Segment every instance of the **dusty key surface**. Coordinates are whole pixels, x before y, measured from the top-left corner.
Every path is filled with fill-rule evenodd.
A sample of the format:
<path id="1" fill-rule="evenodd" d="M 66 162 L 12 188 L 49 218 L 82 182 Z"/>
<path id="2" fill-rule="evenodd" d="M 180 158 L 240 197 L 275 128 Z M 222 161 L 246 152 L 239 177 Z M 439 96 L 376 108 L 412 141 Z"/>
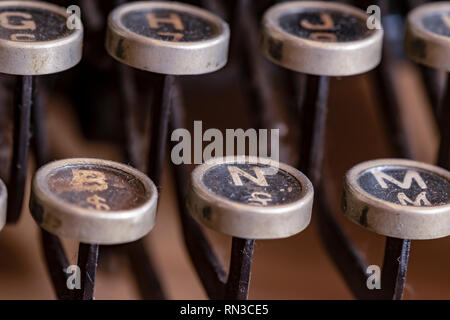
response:
<path id="1" fill-rule="evenodd" d="M 221 69 L 227 62 L 229 40 L 230 34 L 228 25 L 219 17 L 203 9 L 182 3 L 160 2 L 136 2 L 123 5 L 115 9 L 109 16 L 106 44 L 107 50 L 111 56 L 120 61 L 136 68 L 158 73 L 176 75 L 199 74 L 208 73 Z"/>
<path id="2" fill-rule="evenodd" d="M 136 240 L 147 234 L 154 227 L 157 198 L 157 189 L 147 176 L 128 166 L 109 161 L 93 159 L 71 159 L 54 162 L 39 169 L 34 178 L 32 188 L 32 197 L 30 205 L 33 217 L 39 225 L 48 231 L 58 236 L 70 238 L 86 243 L 111 244 L 129 242 Z"/>
<path id="3" fill-rule="evenodd" d="M 309 180 L 300 172 L 293 168 L 267 159 L 248 157 L 230 157 L 212 160 L 194 170 L 189 188 L 188 205 L 191 214 L 203 224 L 217 231 L 237 237 L 249 239 L 271 239 L 288 237 L 298 233 L 307 227 L 310 221 L 313 198 L 313 187 Z"/>
<path id="4" fill-rule="evenodd" d="M 405 49 L 410 58 L 416 62 L 435 68 L 450 71 L 450 2 L 431 3 L 420 6 L 413 10 L 408 17 L 407 30 L 405 40 Z"/>
<path id="5" fill-rule="evenodd" d="M 1 231 L 6 222 L 6 217 L 7 199 L 7 190 L 5 185 L 1 179 L 0 180 L 0 229 Z"/>
<path id="6" fill-rule="evenodd" d="M 450 235 L 450 173 L 441 168 L 426 164 L 409 160 L 391 159 L 364 162 L 356 166 L 347 173 L 345 180 L 343 202 L 344 214 L 354 222 L 370 230 L 383 235 L 403 239 L 431 239 L 443 237 Z"/>
<path id="7" fill-rule="evenodd" d="M 262 44 L 262 51 L 271 61 L 284 67 L 292 70 L 308 74 L 334 76 L 343 76 L 363 73 L 372 69 L 378 65 L 381 59 L 383 29 L 368 29 L 367 24 L 368 14 L 358 9 L 344 4 L 316 1 L 296 1 L 275 5 L 266 12 L 263 19 L 262 28 L 263 39 Z"/>
<path id="8" fill-rule="evenodd" d="M 81 60 L 82 54 L 83 28 L 80 22 L 79 28 L 68 29 L 67 22 L 70 16 L 64 8 L 48 3 L 36 1 L 0 1 L 0 73 L 19 75 L 40 75 L 61 72 L 74 66 Z"/>

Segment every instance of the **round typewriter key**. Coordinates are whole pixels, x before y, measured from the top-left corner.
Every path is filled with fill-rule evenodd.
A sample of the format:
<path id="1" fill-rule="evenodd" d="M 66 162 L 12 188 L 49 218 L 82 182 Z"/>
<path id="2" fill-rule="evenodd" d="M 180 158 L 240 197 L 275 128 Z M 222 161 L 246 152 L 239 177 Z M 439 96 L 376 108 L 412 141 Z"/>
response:
<path id="1" fill-rule="evenodd" d="M 407 54 L 416 62 L 435 68 L 450 71 L 450 2 L 444 2 L 430 3 L 418 7 L 409 13 L 408 17 L 407 30 L 405 40 L 405 46 Z"/>
<path id="2" fill-rule="evenodd" d="M 135 68 L 163 74 L 178 75 L 203 74 L 212 72 L 224 67 L 227 61 L 229 40 L 230 34 L 228 25 L 220 18 L 202 9 L 187 4 L 164 2 L 147 2 L 128 3 L 118 7 L 109 15 L 106 48 L 110 55 L 116 59 Z"/>
<path id="3" fill-rule="evenodd" d="M 368 29 L 367 24 L 368 17 L 365 12 L 350 6 L 333 2 L 311 1 L 296 1 L 275 5 L 265 13 L 262 25 L 262 49 L 267 58 L 277 64 L 289 69 L 307 74 L 329 76 L 345 76 L 363 73 L 375 68 L 381 60 L 382 52 L 383 29 Z"/>
<path id="4" fill-rule="evenodd" d="M 273 239 L 290 237 L 304 230 L 310 223 L 313 198 L 313 187 L 309 180 L 302 173 L 291 167 L 268 159 L 249 157 L 227 157 L 212 160 L 196 168 L 192 174 L 187 205 L 193 217 L 208 227 L 232 236 L 248 239 Z"/>
<path id="5" fill-rule="evenodd" d="M 2 180 L 0 180 L 0 230 L 3 228 L 6 222 L 6 216 L 7 198 L 7 190 Z"/>
<path id="6" fill-rule="evenodd" d="M 70 159 L 51 163 L 39 169 L 33 179 L 30 206 L 33 217 L 42 228 L 58 236 L 69 238 L 85 243 L 96 244 L 117 244 L 131 242 L 141 238 L 147 234 L 154 226 L 157 201 L 157 191 L 152 181 L 144 174 L 128 166 L 109 161 L 93 159 Z"/>
<path id="7" fill-rule="evenodd" d="M 352 221 L 370 230 L 383 235 L 401 239 L 431 239 L 443 237 L 450 235 L 450 172 L 438 167 L 431 165 L 409 160 L 390 159 L 365 162 L 351 169 L 346 175 L 344 187 L 343 205 L 345 214 Z"/>
<path id="8" fill-rule="evenodd" d="M 36 1 L 0 1 L 0 72 L 5 74 L 24 75 L 39 75 L 55 73 L 68 69 L 74 66 L 81 60 L 82 52 L 83 29 L 80 23 L 79 28 L 67 28 L 69 15 L 64 8 L 48 3 Z"/>
<path id="9" fill-rule="evenodd" d="M 32 131 L 37 136 L 43 136 L 42 128 L 44 127 L 42 111 L 39 107 L 36 88 L 36 76 L 61 72 L 74 66 L 81 60 L 82 54 L 83 27 L 80 20 L 75 16 L 68 14 L 64 8 L 48 3 L 36 1 L 0 1 L 0 73 L 18 75 L 18 98 L 15 104 L 13 154 L 10 176 L 10 196 L 8 200 L 8 222 L 13 223 L 18 221 L 21 215 L 27 171 L 29 142 Z M 36 139 L 35 143 L 39 155 L 44 148 L 41 139 Z M 31 117 L 38 123 L 31 129 Z M 36 108 L 32 113 L 33 104 Z M 36 161 L 39 161 L 45 162 L 43 158 Z"/>

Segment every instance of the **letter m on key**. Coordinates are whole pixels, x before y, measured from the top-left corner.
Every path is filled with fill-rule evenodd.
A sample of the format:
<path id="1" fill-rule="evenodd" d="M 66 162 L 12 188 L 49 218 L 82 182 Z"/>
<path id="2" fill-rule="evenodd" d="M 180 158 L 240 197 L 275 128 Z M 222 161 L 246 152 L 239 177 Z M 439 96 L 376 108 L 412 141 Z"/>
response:
<path id="1" fill-rule="evenodd" d="M 418 172 L 413 170 L 408 170 L 402 182 L 390 176 L 385 173 L 380 171 L 376 171 L 372 172 L 379 185 L 384 189 L 389 189 L 387 182 L 395 185 L 402 189 L 409 190 L 411 187 L 414 180 L 422 190 L 427 189 L 427 186 L 425 182 Z M 418 195 L 415 200 L 410 199 L 404 192 L 401 192 L 396 195 L 400 204 L 405 206 L 409 205 L 420 206 L 424 205 L 429 207 L 431 204 L 427 198 L 426 193 L 427 192 L 423 192 Z"/>

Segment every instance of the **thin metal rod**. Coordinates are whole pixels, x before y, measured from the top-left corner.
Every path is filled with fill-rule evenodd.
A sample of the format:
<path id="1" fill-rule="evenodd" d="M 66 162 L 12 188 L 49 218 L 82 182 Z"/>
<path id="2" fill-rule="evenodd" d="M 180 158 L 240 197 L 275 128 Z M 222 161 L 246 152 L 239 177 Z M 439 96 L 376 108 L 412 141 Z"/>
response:
<path id="1" fill-rule="evenodd" d="M 74 290 L 74 298 L 77 300 L 93 300 L 94 298 L 95 281 L 97 269 L 98 261 L 99 245 L 95 244 L 88 244 L 80 243 L 79 247 L 78 256 L 78 266 L 81 272 L 81 290 Z"/>
<path id="2" fill-rule="evenodd" d="M 42 229 L 41 230 L 42 247 L 47 267 L 52 284 L 58 299 L 63 300 L 67 300 L 72 299 L 73 295 L 72 291 L 68 289 L 67 284 L 68 276 L 66 272 L 69 263 L 59 238 L 53 235 Z"/>
<path id="3" fill-rule="evenodd" d="M 162 173 L 166 151 L 169 121 L 171 109 L 171 101 L 173 97 L 173 89 L 175 78 L 175 76 L 167 75 L 164 78 L 164 84 L 163 93 L 161 99 L 161 103 L 154 103 L 152 112 L 151 139 L 150 151 L 148 159 L 148 172 L 150 177 L 158 188 L 160 189 Z"/>
<path id="4" fill-rule="evenodd" d="M 376 70 L 377 85 L 381 94 L 381 105 L 385 118 L 386 125 L 392 142 L 392 148 L 396 156 L 407 158 L 412 158 L 413 154 L 402 120 L 399 98 L 395 89 L 396 76 L 393 71 L 396 60 L 401 58 L 402 49 L 400 35 L 395 30 L 404 23 L 403 19 L 397 15 L 386 15 L 382 24 L 389 27 L 384 29 L 389 33 L 383 50 L 383 58 L 381 64 Z M 381 280 L 381 290 L 374 293 L 382 299 L 402 300 L 406 277 L 411 241 L 398 239 L 387 237 Z M 394 8 L 394 4 L 384 0 L 380 0 L 379 3 L 387 11 Z"/>
<path id="5" fill-rule="evenodd" d="M 318 202 L 318 218 L 319 230 L 328 252 L 341 272 L 347 284 L 357 298 L 362 299 L 372 299 L 379 295 L 368 290 L 366 286 L 365 262 L 359 255 L 356 249 L 339 226 L 332 213 L 330 202 L 327 198 L 328 194 L 321 183 L 321 175 L 323 158 L 326 115 L 326 103 L 328 95 L 328 83 L 321 79 L 307 77 L 307 91 L 304 103 L 306 109 L 302 118 L 301 157 L 300 169 L 307 173 L 315 186 L 320 190 Z M 390 68 L 393 53 L 385 50 L 385 60 L 376 72 L 377 80 L 380 90 L 383 109 L 388 129 L 393 137 L 394 148 L 400 156 L 411 157 L 411 151 L 401 122 L 399 105 L 393 89 L 393 75 Z M 397 252 L 389 247 L 386 250 L 385 267 L 383 271 L 386 290 L 394 287 L 390 298 L 401 299 L 406 274 L 409 250 L 405 253 L 410 244 L 406 241 L 403 248 L 403 259 L 396 265 L 394 258 Z"/>
<path id="6" fill-rule="evenodd" d="M 8 188 L 9 193 L 8 204 L 8 212 L 7 221 L 10 223 L 16 223 L 19 219 L 21 214 L 27 174 L 28 164 L 29 145 L 30 141 L 31 112 L 33 103 L 33 96 L 34 76 L 19 76 L 19 93 L 15 103 L 14 114 L 14 132 L 13 155 L 12 163 Z"/>
<path id="7" fill-rule="evenodd" d="M 367 275 L 366 276 L 367 265 L 357 248 L 353 244 L 341 228 L 333 213 L 333 207 L 329 198 L 331 193 L 328 185 L 323 184 L 317 191 L 317 198 L 316 202 L 317 206 L 317 221 L 319 234 L 328 254 L 333 261 L 336 267 L 340 272 L 346 284 L 356 298 L 366 300 L 373 299 L 373 293 L 369 291 L 366 285 Z"/>
<path id="8" fill-rule="evenodd" d="M 260 53 L 258 38 L 259 28 L 257 20 L 254 14 L 254 9 L 251 0 L 238 0 L 238 24 L 234 27 L 242 32 L 239 33 L 239 48 L 241 48 L 243 54 L 237 55 L 243 60 L 241 63 L 246 74 L 252 80 L 248 82 L 252 87 L 253 95 L 256 99 L 256 103 L 252 103 L 253 108 L 252 112 L 256 117 L 256 123 L 259 128 L 267 127 L 272 128 L 278 117 L 276 106 L 277 102 L 271 80 L 270 74 L 265 65 L 266 60 Z"/>
<path id="9" fill-rule="evenodd" d="M 143 153 L 145 141 L 143 134 L 137 129 L 140 127 L 137 121 L 147 118 L 140 115 L 139 110 L 135 74 L 134 70 L 127 66 L 122 64 L 118 64 L 118 69 L 121 92 L 121 112 L 124 119 L 125 134 L 125 144 L 126 158 L 128 162 L 141 171 L 145 172 L 146 168 L 146 155 Z"/>
<path id="10" fill-rule="evenodd" d="M 249 0 L 238 0 L 237 15 L 237 25 L 233 27 L 238 31 L 238 50 L 243 53 L 235 55 L 240 58 L 244 75 L 248 78 L 250 98 L 252 110 L 249 111 L 255 116 L 255 124 L 257 128 L 279 128 L 286 127 L 287 123 L 279 103 L 279 92 L 276 92 L 268 60 L 260 53 L 259 42 L 259 23 L 256 17 L 253 2 Z M 279 149 L 281 162 L 293 163 L 297 158 L 296 144 L 286 130 L 280 130 L 280 144 L 284 147 Z"/>
<path id="11" fill-rule="evenodd" d="M 323 160 L 325 137 L 329 83 L 329 78 L 325 76 L 312 76 L 308 75 L 306 81 L 306 92 L 299 107 L 300 113 L 301 136 L 300 137 L 300 162 L 298 167 L 309 176 L 314 186 L 318 187 L 320 183 L 323 164 Z"/>
<path id="12" fill-rule="evenodd" d="M 44 165 L 50 161 L 50 153 L 47 136 L 46 116 L 46 108 L 43 95 L 44 88 L 38 78 L 35 77 L 35 85 L 33 89 L 33 105 L 31 118 L 32 124 L 32 138 L 33 144 L 32 144 L 35 156 L 36 164 L 38 168 Z"/>
<path id="13" fill-rule="evenodd" d="M 189 172 L 187 167 L 183 165 L 178 166 L 172 165 L 175 178 L 175 183 L 179 213 L 182 227 L 184 241 L 190 257 L 198 276 L 209 298 L 214 300 L 223 299 L 225 291 L 225 284 L 227 280 L 227 275 L 216 255 L 197 222 L 191 217 L 186 206 L 186 189 L 189 179 Z M 173 111 L 170 116 L 170 127 L 171 131 L 176 129 L 185 127 L 185 120 L 184 107 L 181 96 L 181 89 L 176 81 L 174 84 L 174 94 L 172 102 Z M 174 141 L 171 145 L 174 146 Z"/>
<path id="14" fill-rule="evenodd" d="M 153 260 L 151 256 L 148 252 L 147 248 L 142 240 L 140 240 L 126 245 L 125 247 L 129 262 L 142 298 L 146 300 L 165 300 L 166 296 L 159 278 L 158 273 L 153 263 Z"/>
<path id="15" fill-rule="evenodd" d="M 308 175 L 315 186 L 320 186 L 325 146 L 325 137 L 327 114 L 327 110 L 329 87 L 329 78 L 325 76 L 308 76 L 307 85 L 308 90 L 305 98 L 306 110 L 303 124 L 303 128 L 306 128 L 306 132 L 302 131 L 305 135 L 301 137 L 301 158 L 305 160 L 301 166 Z"/>
<path id="16" fill-rule="evenodd" d="M 443 90 L 443 85 L 440 80 L 440 71 L 432 68 L 420 65 L 422 66 L 419 67 L 422 75 L 424 85 L 430 101 L 435 117 L 438 122 L 442 114 L 441 106 L 443 106 L 441 102 Z"/>
<path id="17" fill-rule="evenodd" d="M 167 75 L 162 77 L 163 83 L 162 94 L 156 93 L 155 100 L 152 106 L 151 121 L 151 139 L 150 150 L 148 158 L 148 170 L 149 176 L 158 188 L 161 189 L 162 172 L 166 153 L 168 132 L 170 112 L 173 95 L 173 88 L 175 80 L 175 76 Z M 164 299 L 165 297 L 162 287 L 158 279 L 156 271 L 141 240 L 129 247 L 128 253 L 133 270 L 138 279 L 142 279 L 139 283 L 140 290 L 150 299 Z"/>
<path id="18" fill-rule="evenodd" d="M 307 136 L 302 139 L 302 151 L 307 153 L 309 149 L 309 162 L 303 162 L 302 169 L 308 172 L 310 178 L 315 186 L 320 190 L 318 202 L 318 221 L 320 233 L 330 255 L 341 272 L 347 284 L 357 298 L 362 299 L 373 299 L 379 295 L 375 292 L 371 292 L 367 289 L 365 280 L 367 276 L 365 272 L 366 265 L 363 259 L 359 255 L 356 249 L 340 228 L 332 213 L 330 202 L 327 198 L 328 195 L 321 180 L 321 175 L 324 145 L 324 136 L 327 90 L 319 88 L 322 86 L 328 87 L 327 83 L 322 84 L 316 79 L 312 79 L 308 78 L 308 92 L 305 101 L 306 107 L 313 105 L 317 106 L 314 111 L 317 114 L 310 115 L 311 111 L 307 111 L 303 120 L 306 121 L 305 127 L 307 128 L 307 123 L 313 123 L 312 137 Z M 383 268 L 384 279 L 386 288 L 390 287 L 394 288 L 393 294 L 390 298 L 401 298 L 407 269 L 408 255 L 397 266 L 393 257 L 397 253 L 387 249 L 386 251 L 385 264 L 386 268 Z M 311 146 L 306 142 L 311 140 Z M 403 148 L 400 152 L 407 152 Z M 307 135 L 309 130 L 305 129 Z M 315 100 L 315 104 L 310 102 Z"/>
<path id="19" fill-rule="evenodd" d="M 324 151 L 328 93 L 329 89 L 329 77 L 306 76 L 297 84 L 301 85 L 300 90 L 306 90 L 305 94 L 300 92 L 296 96 L 301 97 L 298 108 L 301 118 L 300 161 L 299 165 L 300 169 L 307 173 L 317 190 L 317 218 L 319 234 L 330 256 L 341 273 L 345 281 L 352 292 L 358 299 L 373 299 L 373 294 L 366 288 L 366 264 L 356 248 L 342 230 L 333 214 L 332 203 L 330 199 L 331 190 L 329 185 L 322 183 L 322 174 Z"/>
<path id="20" fill-rule="evenodd" d="M 74 298 L 74 291 L 69 290 L 67 284 L 68 274 L 66 271 L 69 264 L 62 243 L 58 237 L 49 233 L 43 229 L 41 229 L 42 246 L 48 271 L 55 291 L 58 299 L 63 300 L 69 300 Z M 45 105 L 43 101 L 43 89 L 38 82 L 38 78 L 34 77 L 35 81 L 32 92 L 32 97 L 33 105 L 31 115 L 31 121 L 33 134 L 32 137 L 36 164 L 39 168 L 51 160 L 50 159 L 46 130 L 45 117 Z"/>
<path id="21" fill-rule="evenodd" d="M 250 85 L 251 101 L 256 101 L 256 103 L 252 103 L 252 114 L 256 115 L 256 124 L 258 128 L 278 128 L 284 125 L 271 80 L 270 73 L 267 66 L 267 61 L 260 55 L 258 39 L 259 37 L 258 25 L 252 1 L 248 0 L 239 0 L 237 3 L 237 20 L 234 27 L 240 31 L 239 44 L 238 48 L 244 53 L 237 55 L 241 60 L 245 75 L 250 79 Z M 247 300 L 250 282 L 253 253 L 255 241 L 253 240 L 234 238 L 233 236 L 231 257 L 228 280 L 225 289 L 225 299 L 234 300 Z M 295 158 L 293 148 L 289 148 L 291 139 L 286 135 L 281 135 L 281 143 L 284 147 L 280 152 L 280 158 L 284 161 L 292 162 Z"/>
<path id="22" fill-rule="evenodd" d="M 125 120 L 126 159 L 130 164 L 143 172 L 146 172 L 145 140 L 143 135 L 139 132 L 137 120 L 142 119 L 147 117 L 139 117 L 139 109 L 136 82 L 134 70 L 119 63 L 118 69 L 121 91 L 121 99 L 122 113 Z M 146 246 L 142 239 L 137 241 L 123 246 L 127 255 L 130 266 L 142 298 L 146 300 L 164 300 L 166 297 L 151 255 L 148 251 Z"/>
<path id="23" fill-rule="evenodd" d="M 386 242 L 385 254 L 381 278 L 381 299 L 391 300 L 402 300 L 404 289 L 405 284 L 410 250 L 411 240 L 406 240 L 387 237 Z"/>
<path id="24" fill-rule="evenodd" d="M 249 290 L 251 274 L 252 259 L 254 250 L 255 240 L 242 239 L 233 237 L 232 242 L 232 248 L 231 257 L 228 280 L 226 285 L 225 294 L 225 300 L 247 300 Z"/>
<path id="25" fill-rule="evenodd" d="M 398 80 L 394 71 L 396 61 L 402 50 L 400 47 L 403 40 L 398 38 L 397 31 L 402 22 L 398 20 L 396 16 L 386 16 L 383 20 L 383 25 L 391 26 L 385 28 L 385 32 L 389 33 L 389 36 L 385 37 L 385 44 L 383 47 L 383 54 L 381 63 L 374 72 L 375 76 L 375 82 L 379 95 L 379 106 L 381 110 L 387 132 L 388 131 L 392 147 L 392 151 L 396 157 L 412 158 L 413 156 L 411 145 L 405 130 L 401 115 L 402 115 L 398 93 L 395 89 L 395 84 Z M 384 5 L 389 6 L 386 2 Z"/>
<path id="26" fill-rule="evenodd" d="M 445 93 L 445 97 L 443 100 L 441 110 L 442 110 L 441 125 L 440 124 L 441 130 L 441 144 L 439 154 L 438 165 L 450 171 L 450 110 L 450 78 L 447 74 L 448 81 L 447 79 L 447 87 Z"/>

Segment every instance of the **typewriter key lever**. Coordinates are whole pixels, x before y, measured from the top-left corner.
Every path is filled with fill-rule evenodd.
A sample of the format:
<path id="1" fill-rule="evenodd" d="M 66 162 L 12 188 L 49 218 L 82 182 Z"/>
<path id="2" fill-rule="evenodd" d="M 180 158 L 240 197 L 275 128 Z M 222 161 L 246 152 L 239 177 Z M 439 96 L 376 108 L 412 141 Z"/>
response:
<path id="1" fill-rule="evenodd" d="M 401 285 L 393 291 L 397 298 L 401 298 L 407 268 L 410 244 L 410 240 L 421 240 L 441 238 L 450 235 L 450 172 L 435 166 L 410 160 L 389 159 L 370 161 L 357 165 L 348 172 L 345 179 L 343 198 L 343 207 L 345 216 L 355 223 L 371 231 L 388 237 L 381 286 L 384 291 L 394 284 Z M 393 267 L 386 264 L 398 263 L 401 267 L 396 279 L 391 279 L 389 274 L 385 275 L 385 268 Z M 389 257 L 389 252 L 395 252 L 388 247 L 397 245 L 401 245 L 399 257 Z"/>
<path id="2" fill-rule="evenodd" d="M 405 49 L 410 58 L 417 63 L 433 68 L 447 72 L 447 87 L 440 105 L 434 106 L 440 119 L 438 119 L 442 137 L 439 158 L 439 166 L 450 169 L 450 130 L 448 124 L 450 120 L 450 82 L 448 79 L 448 73 L 450 69 L 450 2 L 429 3 L 418 7 L 409 13 L 405 41 Z"/>
<path id="3" fill-rule="evenodd" d="M 265 56 L 274 63 L 288 69 L 308 75 L 304 103 L 299 108 L 303 113 L 304 123 L 301 124 L 303 140 L 301 144 L 301 160 L 300 169 L 308 175 L 316 187 L 319 183 L 323 157 L 323 144 L 329 81 L 329 76 L 348 76 L 363 73 L 373 69 L 381 62 L 383 30 L 379 29 L 370 30 L 367 26 L 367 14 L 363 11 L 347 5 L 332 2 L 310 1 L 295 1 L 278 4 L 268 9 L 264 15 L 262 26 L 262 36 L 261 49 Z"/>
<path id="4" fill-rule="evenodd" d="M 210 73 L 218 70 L 225 66 L 228 54 L 229 32 L 228 25 L 218 17 L 204 10 L 187 4 L 159 2 L 137 2 L 123 5 L 115 9 L 110 15 L 108 22 L 108 30 L 106 42 L 106 48 L 110 55 L 119 61 L 135 68 L 152 72 L 169 75 L 190 75 Z"/>
<path id="5" fill-rule="evenodd" d="M 191 215 L 201 224 L 214 230 L 232 236 L 233 240 L 230 269 L 225 291 L 225 299 L 247 299 L 254 240 L 263 239 L 277 239 L 290 237 L 303 231 L 310 223 L 314 193 L 312 184 L 301 172 L 289 166 L 268 159 L 239 156 L 213 159 L 198 167 L 193 172 L 188 190 L 187 205 Z"/>
<path id="6" fill-rule="evenodd" d="M 230 34 L 228 25 L 219 17 L 205 10 L 187 4 L 166 2 L 151 2 L 147 1 L 124 4 L 115 9 L 109 16 L 106 43 L 106 49 L 111 56 L 122 63 L 141 70 L 166 75 L 165 80 L 161 106 L 158 105 L 153 113 L 151 145 L 150 156 L 148 160 L 148 172 L 155 184 L 159 187 L 167 137 L 169 114 L 175 75 L 194 75 L 215 72 L 226 65 L 228 57 L 228 50 Z"/>
<path id="7" fill-rule="evenodd" d="M 28 149 L 30 134 L 31 109 L 34 103 L 34 76 L 61 72 L 74 66 L 81 60 L 83 31 L 82 26 L 72 30 L 68 29 L 66 23 L 69 16 L 64 8 L 38 1 L 0 1 L 0 73 L 20 76 L 20 92 L 15 111 L 13 163 L 11 167 L 10 178 L 8 185 L 10 196 L 8 200 L 8 221 L 16 222 L 19 218 L 22 207 L 24 189 L 27 171 Z"/>
<path id="8" fill-rule="evenodd" d="M 263 37 L 262 46 L 263 53 L 273 62 L 285 68 L 307 74 L 323 76 L 348 76 L 363 73 L 371 70 L 379 64 L 381 57 L 383 31 L 375 29 L 371 30 L 367 28 L 367 14 L 359 9 L 344 4 L 316 1 L 310 1 L 304 2 L 296 1 L 276 5 L 269 9 L 265 14 L 263 19 L 262 30 Z"/>
<path id="9" fill-rule="evenodd" d="M 429 3 L 418 7 L 409 13 L 408 18 L 405 40 L 405 48 L 407 53 L 411 59 L 418 63 L 423 64 L 429 67 L 443 70 L 450 71 L 450 2 L 437 2 L 435 3 Z"/>
<path id="10" fill-rule="evenodd" d="M 383 29 L 369 29 L 367 23 L 368 16 L 366 12 L 351 6 L 335 2 L 313 1 L 293 1 L 278 4 L 267 10 L 263 17 L 261 49 L 264 55 L 271 61 L 285 68 L 302 73 L 297 76 L 300 80 L 295 89 L 298 93 L 297 112 L 294 116 L 298 117 L 300 130 L 299 149 L 300 160 L 297 167 L 310 178 L 316 190 L 320 190 L 317 200 L 318 225 L 321 238 L 335 263 L 339 265 L 342 273 L 352 268 L 355 278 L 365 279 L 364 264 L 334 216 L 327 186 L 322 183 L 322 177 L 329 84 L 330 76 L 350 76 L 366 72 L 376 67 L 381 62 L 383 41 Z M 363 282 L 356 283 L 352 278 L 343 276 L 355 296 L 365 298 L 371 296 Z"/>
<path id="11" fill-rule="evenodd" d="M 135 142 L 135 131 L 137 126 L 132 125 L 138 113 L 135 104 L 124 94 L 123 112 L 126 116 L 127 136 L 128 151 L 131 162 L 141 170 L 145 170 L 145 161 L 147 165 L 146 171 L 157 187 L 161 187 L 161 179 L 166 149 L 169 119 L 176 88 L 176 75 L 193 75 L 213 72 L 220 69 L 227 63 L 229 39 L 230 34 L 228 25 L 220 18 L 202 9 L 182 3 L 148 1 L 144 2 L 127 3 L 118 7 L 109 15 L 105 48 L 111 56 L 123 64 L 119 67 L 122 73 L 122 85 L 130 86 L 123 75 L 132 78 L 133 74 L 126 65 L 142 70 L 163 75 L 155 78 L 159 79 L 161 90 L 158 85 L 148 88 L 153 92 L 154 100 L 151 107 L 151 117 L 150 150 L 147 157 L 143 156 L 142 148 L 131 148 L 131 144 Z M 149 289 L 143 295 L 149 297 L 151 292 L 157 290 Z"/>
<path id="12" fill-rule="evenodd" d="M 109 245 L 133 242 L 145 236 L 154 227 L 158 195 L 156 187 L 146 175 L 128 166 L 106 160 L 88 159 L 70 159 L 49 163 L 38 170 L 33 179 L 30 203 L 30 209 L 33 217 L 39 226 L 55 236 L 72 239 L 80 242 L 79 257 L 79 266 L 82 271 L 82 291 L 74 293 L 78 299 L 92 299 L 98 252 L 98 245 Z"/>

